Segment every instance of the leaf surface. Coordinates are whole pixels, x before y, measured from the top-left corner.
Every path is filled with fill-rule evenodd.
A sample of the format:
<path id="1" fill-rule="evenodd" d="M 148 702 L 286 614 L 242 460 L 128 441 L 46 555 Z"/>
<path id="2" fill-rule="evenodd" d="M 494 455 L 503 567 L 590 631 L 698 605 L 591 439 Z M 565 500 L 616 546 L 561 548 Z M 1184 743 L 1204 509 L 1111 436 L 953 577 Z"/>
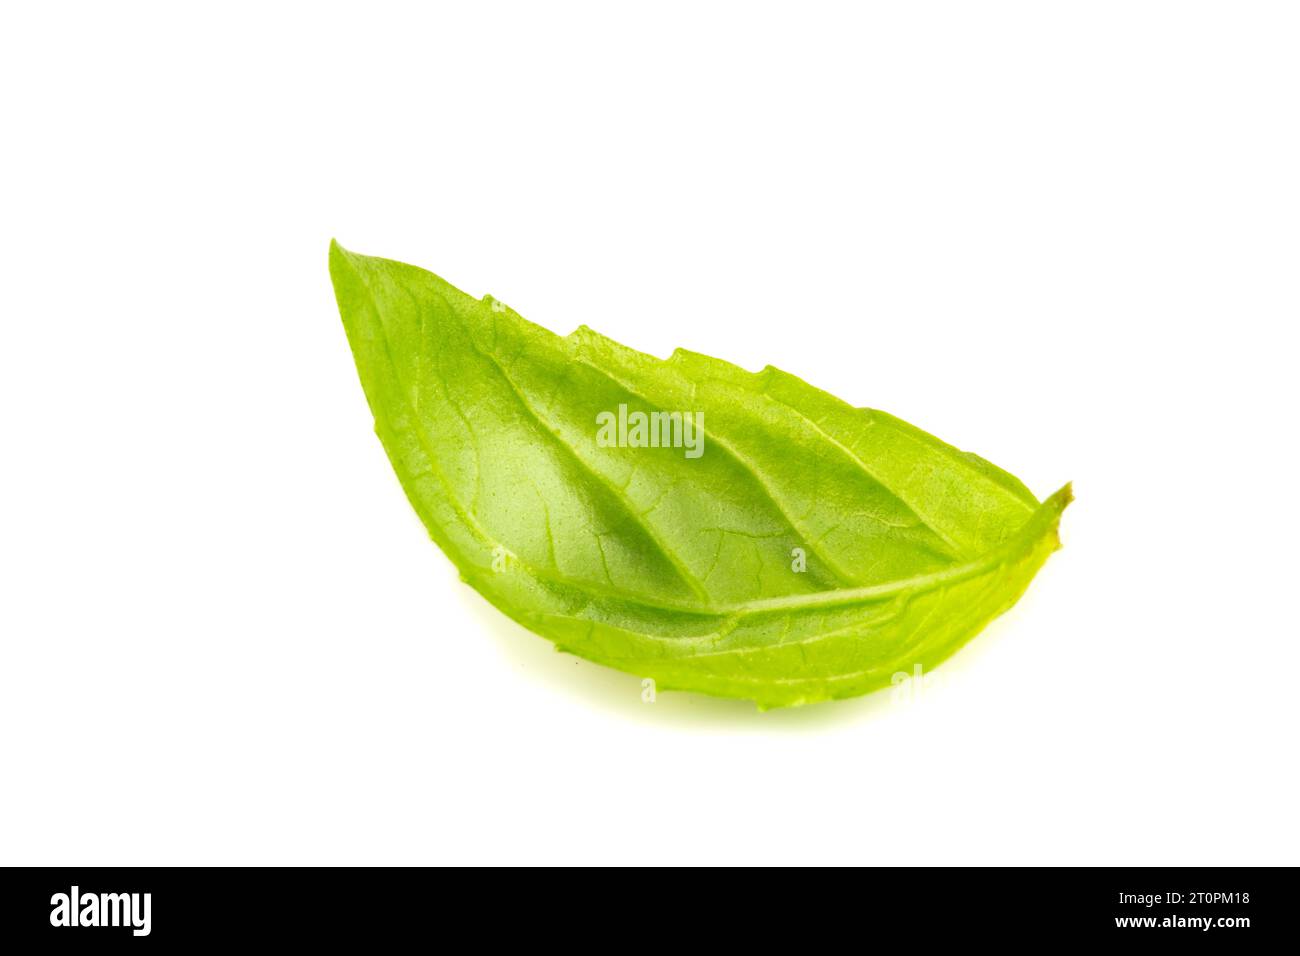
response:
<path id="1" fill-rule="evenodd" d="M 721 360 L 679 349 L 666 361 L 630 349 L 583 327 L 561 338 L 490 298 L 474 299 L 429 272 L 390 260 L 357 255 L 331 244 L 330 269 L 341 315 L 380 438 L 413 507 L 463 578 L 503 612 L 568 652 L 656 681 L 657 687 L 752 699 L 762 708 L 853 696 L 888 685 L 895 674 L 936 666 L 1018 598 L 1058 541 L 1058 518 L 1071 497 L 1068 486 L 1040 504 L 1023 484 L 1004 471 L 883 412 L 855 408 L 772 366 L 754 374 Z M 620 415 L 652 419 L 658 447 L 636 446 L 635 427 L 601 431 Z M 687 418 L 702 423 L 694 448 Z"/>

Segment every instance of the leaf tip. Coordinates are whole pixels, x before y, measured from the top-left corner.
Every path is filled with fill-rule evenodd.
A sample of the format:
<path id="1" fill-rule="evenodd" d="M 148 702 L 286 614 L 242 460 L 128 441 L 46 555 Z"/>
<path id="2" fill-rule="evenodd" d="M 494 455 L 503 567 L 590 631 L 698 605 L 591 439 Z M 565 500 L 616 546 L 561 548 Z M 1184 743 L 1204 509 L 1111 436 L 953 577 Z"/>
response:
<path id="1" fill-rule="evenodd" d="M 1050 533 L 1055 542 L 1055 550 L 1059 550 L 1062 546 L 1059 530 L 1060 519 L 1065 509 L 1074 499 L 1074 495 L 1071 482 L 1067 482 L 1065 485 L 1047 499 L 1040 508 L 1040 513 L 1046 513 L 1050 521 Z"/>
<path id="2" fill-rule="evenodd" d="M 1052 500 L 1058 503 L 1061 510 L 1075 500 L 1071 482 L 1067 483 L 1052 496 Z"/>
<path id="3" fill-rule="evenodd" d="M 329 270 L 337 286 L 339 271 L 346 264 L 351 264 L 352 254 L 339 244 L 337 239 L 331 238 L 329 246 Z"/>

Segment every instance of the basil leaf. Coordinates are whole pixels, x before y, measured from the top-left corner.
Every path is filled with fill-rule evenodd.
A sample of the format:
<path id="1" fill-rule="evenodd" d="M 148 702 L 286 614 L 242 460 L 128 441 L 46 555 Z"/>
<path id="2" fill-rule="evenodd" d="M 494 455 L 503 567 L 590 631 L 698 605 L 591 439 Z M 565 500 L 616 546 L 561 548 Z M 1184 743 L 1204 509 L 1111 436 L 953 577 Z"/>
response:
<path id="1" fill-rule="evenodd" d="M 752 699 L 763 708 L 854 696 L 888 685 L 895 674 L 937 665 L 1015 601 L 1058 542 L 1057 523 L 1071 496 L 1068 485 L 1041 504 L 1015 477 L 883 412 L 854 408 L 773 367 L 754 374 L 718 359 L 680 350 L 666 361 L 631 350 L 584 327 L 561 338 L 488 297 L 477 301 L 429 272 L 402 263 L 352 254 L 333 243 L 329 264 L 339 307 L 378 433 L 415 511 L 467 581 L 504 613 L 571 653 L 657 681 L 657 687 Z"/>

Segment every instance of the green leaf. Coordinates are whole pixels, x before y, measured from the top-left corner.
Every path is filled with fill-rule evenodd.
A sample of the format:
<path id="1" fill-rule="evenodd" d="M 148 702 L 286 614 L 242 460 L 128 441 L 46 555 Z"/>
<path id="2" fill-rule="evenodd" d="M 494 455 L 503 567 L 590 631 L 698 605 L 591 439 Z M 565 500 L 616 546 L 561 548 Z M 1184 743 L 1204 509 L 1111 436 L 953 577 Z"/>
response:
<path id="1" fill-rule="evenodd" d="M 1058 547 L 1057 524 L 1071 496 L 1068 485 L 1040 505 L 1017 478 L 885 413 L 853 407 L 774 367 L 753 374 L 721 360 L 680 350 L 666 361 L 631 350 L 584 327 L 560 338 L 488 297 L 477 301 L 429 272 L 397 262 L 352 254 L 333 243 L 329 264 L 339 307 L 378 433 L 415 511 L 467 581 L 505 614 L 571 653 L 656 681 L 656 687 L 751 699 L 764 708 L 855 696 L 889 685 L 895 674 L 935 667 L 1017 600 L 1050 552 Z M 638 446 L 637 412 L 654 418 L 656 446 Z"/>

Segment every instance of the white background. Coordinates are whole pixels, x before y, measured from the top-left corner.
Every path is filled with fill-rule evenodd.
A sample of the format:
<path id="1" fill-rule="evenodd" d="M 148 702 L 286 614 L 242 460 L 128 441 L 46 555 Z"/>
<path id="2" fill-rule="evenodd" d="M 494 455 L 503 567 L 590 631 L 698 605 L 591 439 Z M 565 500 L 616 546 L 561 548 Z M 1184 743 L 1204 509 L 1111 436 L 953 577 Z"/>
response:
<path id="1" fill-rule="evenodd" d="M 0 862 L 34 864 L 559 862 L 1297 864 L 1297 650 L 1296 325 L 1300 312 L 1300 20 L 1293 4 L 1119 3 L 1072 4 L 504 5 L 263 4 L 9 4 L 0 20 L 0 317 L 0 775 Z M 1073 478 L 1078 499 L 1063 521 L 1064 542 L 1018 606 L 951 660 L 911 706 L 888 695 L 760 715 L 748 704 L 666 694 L 644 705 L 638 680 L 554 652 L 464 587 L 412 514 L 373 431 L 327 278 L 330 236 L 356 251 L 418 263 L 564 334 L 581 323 L 660 356 L 681 345 L 759 368 L 771 361 L 854 403 L 886 409 L 1012 470 L 1042 497 Z"/>

